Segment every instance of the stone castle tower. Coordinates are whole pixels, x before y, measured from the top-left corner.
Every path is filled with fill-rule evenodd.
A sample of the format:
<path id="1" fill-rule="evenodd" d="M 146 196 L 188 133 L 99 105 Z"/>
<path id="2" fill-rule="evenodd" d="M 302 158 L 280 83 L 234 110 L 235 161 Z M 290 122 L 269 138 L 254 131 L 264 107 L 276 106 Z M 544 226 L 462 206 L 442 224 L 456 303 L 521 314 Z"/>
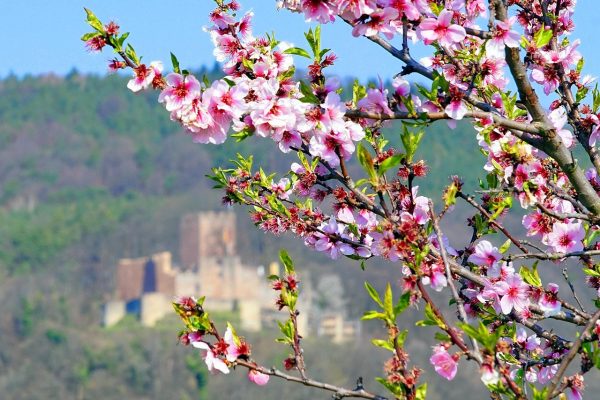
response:
<path id="1" fill-rule="evenodd" d="M 236 252 L 236 225 L 235 214 L 232 212 L 204 212 L 200 213 L 188 214 L 181 219 L 180 228 L 180 263 L 183 270 L 192 270 L 201 269 L 203 263 L 212 259 L 223 259 L 230 256 L 235 256 Z"/>

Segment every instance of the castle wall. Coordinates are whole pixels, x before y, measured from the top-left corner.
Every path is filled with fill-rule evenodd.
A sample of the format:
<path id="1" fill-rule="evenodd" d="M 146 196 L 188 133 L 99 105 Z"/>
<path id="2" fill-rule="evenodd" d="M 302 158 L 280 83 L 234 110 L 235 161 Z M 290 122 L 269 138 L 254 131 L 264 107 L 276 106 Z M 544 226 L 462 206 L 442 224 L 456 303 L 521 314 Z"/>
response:
<path id="1" fill-rule="evenodd" d="M 119 322 L 126 314 L 126 309 L 124 301 L 110 301 L 104 305 L 103 310 L 102 325 L 106 327 L 112 326 Z"/>
<path id="2" fill-rule="evenodd" d="M 221 258 L 235 255 L 236 241 L 236 227 L 235 214 L 231 212 L 205 212 L 201 213 L 188 214 L 183 217 L 180 224 L 180 262 L 183 269 L 189 269 L 200 268 L 205 260 L 211 258 Z"/>
<path id="3" fill-rule="evenodd" d="M 128 301 L 137 298 L 142 294 L 145 266 L 147 259 L 143 258 L 136 259 L 120 259 L 117 268 L 117 279 L 116 296 L 118 300 Z"/>
<path id="4" fill-rule="evenodd" d="M 172 312 L 171 299 L 162 293 L 148 293 L 141 296 L 140 303 L 140 322 L 145 326 L 154 326 L 158 320 L 162 319 L 166 315 Z"/>
<path id="5" fill-rule="evenodd" d="M 170 252 L 163 252 L 152 255 L 150 258 L 145 257 L 132 259 L 120 259 L 117 268 L 117 280 L 116 297 L 120 300 L 127 301 L 139 298 L 144 292 L 159 292 L 171 296 L 175 295 L 175 272 L 172 268 Z"/>

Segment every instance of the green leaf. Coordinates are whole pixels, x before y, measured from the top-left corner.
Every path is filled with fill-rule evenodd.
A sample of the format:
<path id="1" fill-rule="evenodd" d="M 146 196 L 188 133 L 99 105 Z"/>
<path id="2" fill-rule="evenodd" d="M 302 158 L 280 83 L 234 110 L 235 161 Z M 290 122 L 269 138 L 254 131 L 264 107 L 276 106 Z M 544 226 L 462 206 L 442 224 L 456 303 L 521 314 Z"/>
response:
<path id="1" fill-rule="evenodd" d="M 416 133 L 410 132 L 405 124 L 403 126 L 403 131 L 401 135 L 401 139 L 405 149 L 406 153 L 406 157 L 408 162 L 412 162 L 412 160 L 418 148 L 420 142 L 424 134 L 423 130 Z"/>
<path id="2" fill-rule="evenodd" d="M 101 36 L 102 34 L 98 32 L 92 32 L 84 34 L 81 38 L 82 41 L 87 41 L 95 37 Z"/>
<path id="3" fill-rule="evenodd" d="M 367 173 L 372 183 L 376 184 L 378 180 L 376 172 L 374 168 L 373 158 L 370 153 L 363 144 L 362 142 L 359 142 L 357 150 L 357 154 L 358 160 L 360 164 Z"/>
<path id="4" fill-rule="evenodd" d="M 361 320 L 366 320 L 381 319 L 385 319 L 386 315 L 385 314 L 374 310 L 371 310 L 364 313 L 364 314 L 361 318 Z"/>
<path id="5" fill-rule="evenodd" d="M 511 240 L 509 239 L 507 239 L 503 245 L 499 248 L 499 252 L 503 254 L 510 248 L 511 244 Z"/>
<path id="6" fill-rule="evenodd" d="M 289 255 L 285 249 L 281 249 L 279 255 L 281 262 L 283 263 L 286 274 L 290 275 L 294 273 L 294 267 L 293 262 Z"/>
<path id="7" fill-rule="evenodd" d="M 283 52 L 286 54 L 291 54 L 301 56 L 307 58 L 311 58 L 310 54 L 305 50 L 301 48 L 297 47 L 292 47 L 287 49 Z"/>
<path id="8" fill-rule="evenodd" d="M 376 377 L 375 380 L 382 385 L 389 391 L 396 396 L 400 398 L 404 398 L 404 391 L 400 385 L 396 384 L 390 383 L 385 379 L 380 377 Z"/>
<path id="9" fill-rule="evenodd" d="M 378 171 L 380 176 L 382 175 L 388 170 L 398 165 L 402 160 L 404 156 L 401 154 L 394 154 L 393 156 L 389 157 L 382 162 L 379 166 L 379 167 Z"/>
<path id="10" fill-rule="evenodd" d="M 322 49 L 319 53 L 319 61 L 321 61 L 324 55 L 332 49 L 325 48 L 327 49 Z"/>
<path id="11" fill-rule="evenodd" d="M 509 363 L 509 364 L 518 365 L 520 364 L 519 360 L 518 360 L 512 355 L 508 353 L 504 353 L 498 352 L 497 355 L 498 358 L 502 361 Z"/>
<path id="12" fill-rule="evenodd" d="M 126 54 L 134 63 L 139 64 L 139 58 L 136 53 L 133 47 L 131 44 L 128 44 L 125 51 Z"/>
<path id="13" fill-rule="evenodd" d="M 320 104 L 321 102 L 314 94 L 310 86 L 303 81 L 300 81 L 300 90 L 304 97 L 300 99 L 302 102 L 316 104 Z"/>
<path id="14" fill-rule="evenodd" d="M 96 17 L 92 11 L 86 8 L 84 8 L 85 11 L 87 15 L 87 21 L 90 26 L 95 29 L 100 33 L 104 33 L 104 28 L 100 20 Z"/>
<path id="15" fill-rule="evenodd" d="M 371 342 L 374 346 L 386 349 L 393 352 L 394 351 L 394 347 L 388 340 L 376 339 L 372 339 Z"/>
<path id="16" fill-rule="evenodd" d="M 394 316 L 398 316 L 399 315 L 407 309 L 410 304 L 410 299 L 411 295 L 410 291 L 407 291 L 401 295 L 398 301 L 398 302 L 394 308 Z"/>
<path id="17" fill-rule="evenodd" d="M 381 300 L 379 295 L 375 288 L 367 282 L 365 282 L 364 285 L 367 291 L 370 296 L 380 307 L 384 308 L 384 304 Z"/>
<path id="18" fill-rule="evenodd" d="M 173 70 L 174 72 L 179 74 L 181 71 L 179 62 L 176 56 L 171 52 L 170 55 L 173 68 Z"/>
<path id="19" fill-rule="evenodd" d="M 393 295 L 392 291 L 391 284 L 388 282 L 385 290 L 383 303 L 384 303 L 384 311 L 392 320 L 393 318 L 394 312 L 393 299 Z"/>
<path id="20" fill-rule="evenodd" d="M 531 270 L 527 266 L 522 266 L 519 271 L 519 273 L 525 282 L 533 286 L 538 287 L 542 287 L 542 282 L 540 277 L 537 271 L 537 261 L 533 266 Z"/>
<path id="21" fill-rule="evenodd" d="M 353 93 L 352 104 L 356 107 L 358 101 L 366 96 L 366 88 L 362 85 L 360 84 L 358 80 L 354 80 L 353 87 Z"/>
<path id="22" fill-rule="evenodd" d="M 542 24 L 541 28 L 534 34 L 534 41 L 536 45 L 537 48 L 541 48 L 545 46 L 549 43 L 553 36 L 553 31 L 550 29 L 546 29 L 544 25 Z"/>
<path id="23" fill-rule="evenodd" d="M 596 277 L 600 277 L 600 273 L 594 270 L 586 268 L 583 268 L 583 272 L 587 275 Z"/>
<path id="24" fill-rule="evenodd" d="M 399 332 L 395 339 L 396 345 L 396 347 L 403 347 L 405 341 L 408 335 L 408 330 L 404 330 Z"/>
<path id="25" fill-rule="evenodd" d="M 434 337 L 437 341 L 446 342 L 450 342 L 452 341 L 449 335 L 446 334 L 441 332 L 436 332 L 434 336 Z"/>
<path id="26" fill-rule="evenodd" d="M 427 383 L 425 383 L 419 386 L 418 386 L 415 392 L 415 396 L 414 399 L 417 400 L 424 400 L 426 399 L 427 389 Z"/>

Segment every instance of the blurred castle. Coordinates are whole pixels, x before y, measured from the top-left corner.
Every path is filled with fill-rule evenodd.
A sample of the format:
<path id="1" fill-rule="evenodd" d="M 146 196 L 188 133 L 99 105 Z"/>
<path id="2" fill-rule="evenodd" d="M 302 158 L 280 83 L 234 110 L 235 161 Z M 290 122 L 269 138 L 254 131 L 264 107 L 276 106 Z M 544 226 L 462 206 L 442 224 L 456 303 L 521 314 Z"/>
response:
<path id="1" fill-rule="evenodd" d="M 119 260 L 116 271 L 116 285 L 115 298 L 104 305 L 103 324 L 108 327 L 115 324 L 128 314 L 134 314 L 145 326 L 151 326 L 173 311 L 171 303 L 175 296 L 206 296 L 205 308 L 215 311 L 238 311 L 242 329 L 248 331 L 259 331 L 264 324 L 272 325 L 286 315 L 276 310 L 274 304 L 275 294 L 266 278 L 269 274 L 279 274 L 279 265 L 275 262 L 270 264 L 268 272 L 263 266 L 252 266 L 244 264 L 236 251 L 236 227 L 235 214 L 231 212 L 202 212 L 184 215 L 180 222 L 180 266 L 174 266 L 171 253 L 167 251 L 140 258 Z M 341 342 L 359 333 L 355 325 L 344 320 L 340 313 L 318 319 L 316 333 L 330 338 L 336 342 Z M 308 320 L 313 312 L 313 292 L 307 272 L 302 277 L 302 293 L 298 305 L 302 312 L 299 317 L 300 333 L 304 336 L 308 335 Z"/>

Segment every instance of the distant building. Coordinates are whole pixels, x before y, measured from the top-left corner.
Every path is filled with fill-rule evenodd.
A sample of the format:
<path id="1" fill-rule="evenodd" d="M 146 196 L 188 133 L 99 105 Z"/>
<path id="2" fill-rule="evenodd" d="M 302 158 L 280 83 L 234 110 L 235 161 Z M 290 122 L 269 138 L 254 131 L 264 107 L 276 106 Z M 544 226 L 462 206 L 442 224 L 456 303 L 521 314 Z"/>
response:
<path id="1" fill-rule="evenodd" d="M 153 325 L 164 316 L 172 312 L 171 301 L 177 296 L 206 296 L 205 308 L 212 310 L 240 310 L 242 328 L 249 330 L 260 330 L 264 319 L 263 310 L 274 309 L 273 299 L 275 295 L 266 279 L 264 267 L 245 265 L 236 253 L 236 229 L 235 214 L 228 212 L 203 212 L 183 216 L 180 225 L 180 254 L 181 266 L 177 267 L 173 266 L 171 253 L 166 251 L 146 257 L 120 259 L 117 266 L 115 299 L 104 306 L 103 325 L 108 326 L 115 324 L 127 314 L 136 315 L 144 325 Z"/>
<path id="2" fill-rule="evenodd" d="M 236 249 L 236 225 L 235 214 L 228 212 L 202 212 L 185 215 L 181 218 L 179 248 L 180 266 L 174 266 L 171 253 L 166 251 L 139 258 L 126 258 L 119 260 L 116 269 L 116 286 L 114 299 L 104 305 L 103 326 L 115 325 L 126 315 L 135 315 L 145 326 L 152 326 L 166 315 L 173 313 L 171 303 L 176 296 L 206 296 L 205 306 L 208 310 L 223 311 L 239 311 L 242 331 L 260 331 L 263 325 L 270 325 L 287 318 L 287 314 L 276 309 L 274 303 L 276 296 L 267 279 L 268 275 L 280 275 L 279 263 L 272 262 L 266 271 L 263 266 L 251 266 L 243 263 Z M 348 321 L 340 316 L 345 314 L 345 307 L 338 305 L 317 312 L 313 307 L 315 293 L 310 283 L 310 274 L 306 271 L 300 277 L 301 294 L 298 305 L 300 312 L 298 317 L 299 333 L 304 337 L 314 334 L 328 338 L 336 343 L 341 343 L 360 335 L 360 326 L 357 321 Z M 322 279 L 327 291 L 338 290 L 340 299 L 344 293 L 339 276 Z M 311 333 L 309 326 L 317 327 Z"/>
<path id="3" fill-rule="evenodd" d="M 361 332 L 360 327 L 361 329 L 360 321 L 356 320 L 346 320 L 341 314 L 331 314 L 329 315 L 325 315 L 320 318 L 319 324 L 317 330 L 317 335 L 321 337 L 327 337 L 334 343 L 340 344 L 354 339 L 359 337 Z"/>

